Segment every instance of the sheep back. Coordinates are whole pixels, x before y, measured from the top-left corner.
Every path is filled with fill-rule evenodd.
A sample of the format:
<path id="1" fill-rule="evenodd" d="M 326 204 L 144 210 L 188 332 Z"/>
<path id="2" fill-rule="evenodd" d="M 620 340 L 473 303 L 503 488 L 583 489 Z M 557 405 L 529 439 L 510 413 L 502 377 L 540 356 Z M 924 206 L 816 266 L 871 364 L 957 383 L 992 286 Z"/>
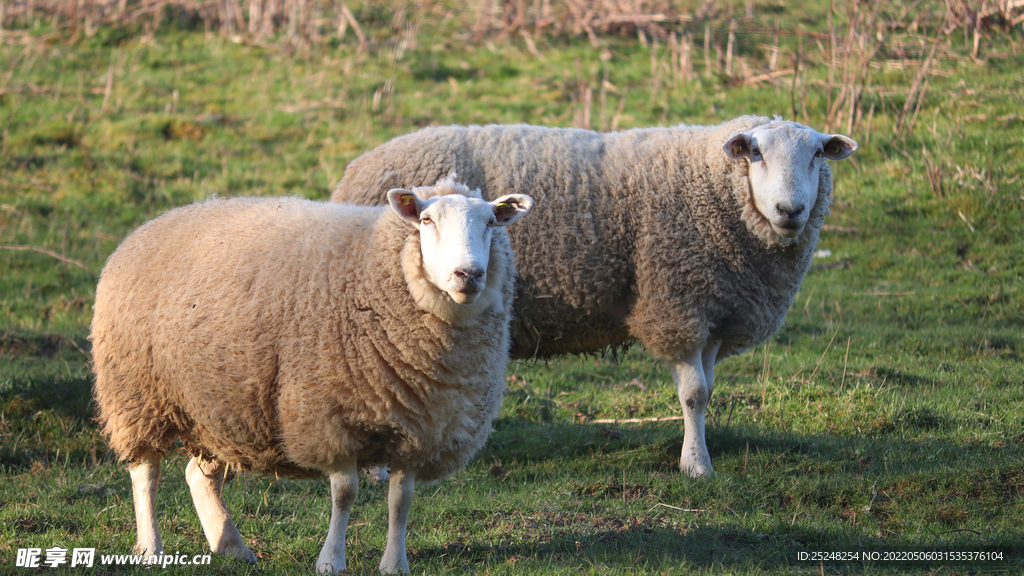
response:
<path id="1" fill-rule="evenodd" d="M 178 437 L 193 454 L 203 454 L 247 469 L 291 476 L 315 476 L 336 461 L 356 455 L 361 465 L 385 464 L 395 452 L 419 469 L 418 478 L 429 483 L 459 470 L 485 441 L 501 401 L 514 270 L 507 235 L 495 232 L 487 284 L 494 282 L 503 299 L 473 318 L 453 324 L 414 305 L 402 267 L 421 258 L 417 230 L 386 209 L 324 204 L 291 198 L 214 200 L 174 210 L 148 223 L 128 237 L 107 262 L 98 285 L 92 334 L 99 419 L 121 459 L 132 459 L 147 451 L 165 452 Z"/>
<path id="2" fill-rule="evenodd" d="M 511 330 L 513 335 L 512 356 L 517 358 L 593 351 L 620 345 L 629 339 L 628 329 L 622 321 L 628 311 L 622 304 L 630 296 L 629 254 L 606 242 L 608 237 L 621 233 L 619 223 L 601 218 L 601 166 L 599 159 L 605 143 L 597 132 L 573 129 L 552 129 L 530 126 L 431 127 L 393 140 L 351 161 L 331 200 L 368 205 L 383 204 L 387 190 L 401 183 L 427 184 L 454 171 L 469 188 L 480 188 L 486 200 L 512 193 L 530 194 L 543 207 L 508 231 L 515 247 L 519 278 Z"/>

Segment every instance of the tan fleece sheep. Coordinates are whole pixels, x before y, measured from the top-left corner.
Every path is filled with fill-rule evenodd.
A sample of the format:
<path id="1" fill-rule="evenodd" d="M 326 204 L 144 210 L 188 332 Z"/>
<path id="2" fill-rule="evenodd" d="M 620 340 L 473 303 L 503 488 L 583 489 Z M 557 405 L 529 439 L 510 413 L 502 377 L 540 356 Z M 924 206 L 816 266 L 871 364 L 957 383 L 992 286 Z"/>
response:
<path id="1" fill-rule="evenodd" d="M 320 571 L 345 570 L 345 529 L 358 484 L 357 466 L 391 464 L 389 540 L 380 566 L 384 572 L 407 571 L 405 528 L 414 482 L 433 482 L 459 470 L 486 440 L 500 405 L 507 354 L 514 268 L 506 227 L 532 208 L 529 196 L 511 195 L 490 204 L 451 179 L 433 187 L 389 192 L 390 208 L 358 207 L 288 198 L 212 200 L 173 210 L 139 228 L 109 257 L 98 286 L 91 334 L 99 419 L 117 455 L 129 461 L 139 533 L 138 554 L 156 555 L 163 551 L 155 520 L 155 496 L 162 456 L 178 438 L 193 456 L 185 475 L 212 551 L 253 561 L 219 496 L 225 467 L 299 477 L 327 475 L 331 481 L 333 506 L 330 530 L 316 566 Z"/>
<path id="2" fill-rule="evenodd" d="M 490 197 L 522 190 L 536 190 L 544 208 L 511 234 L 520 276 L 512 325 L 512 358 L 595 352 L 640 340 L 649 351 L 671 363 L 686 425 L 680 468 L 691 475 L 714 474 L 704 440 L 703 417 L 713 386 L 714 362 L 762 343 L 778 330 L 809 266 L 830 201 L 831 173 L 823 158 L 839 160 L 854 152 L 858 144 L 841 135 L 824 135 L 795 123 L 747 115 L 716 126 L 679 126 L 608 133 L 518 125 L 427 128 L 393 140 L 356 158 L 348 167 L 331 200 L 361 204 L 380 204 L 387 188 L 397 182 L 424 183 L 455 170 L 463 181 Z"/>

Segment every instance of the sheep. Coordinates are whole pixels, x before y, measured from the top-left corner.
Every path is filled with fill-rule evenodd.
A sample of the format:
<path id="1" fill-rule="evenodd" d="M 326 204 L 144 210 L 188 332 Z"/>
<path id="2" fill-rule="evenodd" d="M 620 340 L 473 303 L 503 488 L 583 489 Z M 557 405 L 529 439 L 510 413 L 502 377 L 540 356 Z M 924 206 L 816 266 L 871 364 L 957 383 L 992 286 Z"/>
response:
<path id="1" fill-rule="evenodd" d="M 712 392 L 714 363 L 764 342 L 779 329 L 810 264 L 823 220 L 830 211 L 832 182 L 826 159 L 842 160 L 857 150 L 857 143 L 843 135 L 825 135 L 797 123 L 747 115 L 718 125 L 636 129 L 610 133 L 518 125 L 427 128 L 395 139 L 361 155 L 349 164 L 331 199 L 359 204 L 380 204 L 382 192 L 394 181 L 427 182 L 452 169 L 487 198 L 519 190 L 542 188 L 543 212 L 511 233 L 519 276 L 512 327 L 512 359 L 618 350 L 637 340 L 654 355 L 670 364 L 684 416 L 684 439 L 680 462 L 681 472 L 694 476 L 714 475 L 704 436 L 704 414 Z"/>
<path id="2" fill-rule="evenodd" d="M 345 532 L 358 487 L 357 466 L 391 464 L 388 537 L 380 568 L 384 573 L 409 572 L 404 538 L 414 485 L 442 479 L 461 469 L 486 440 L 500 405 L 509 345 L 509 322 L 515 271 L 506 227 L 531 212 L 533 199 L 517 193 L 487 203 L 463 185 L 446 178 L 434 187 L 388 191 L 389 208 L 349 206 L 291 198 L 211 200 L 170 211 L 133 232 L 108 259 L 98 284 L 91 333 L 98 418 L 113 450 L 129 464 L 138 529 L 137 554 L 158 555 L 163 550 L 156 523 L 155 500 L 162 456 L 178 438 L 192 457 L 185 476 L 212 552 L 255 562 L 255 555 L 244 545 L 220 495 L 227 468 L 294 477 L 329 477 L 333 507 L 328 534 L 315 566 L 322 572 L 346 570 Z"/>

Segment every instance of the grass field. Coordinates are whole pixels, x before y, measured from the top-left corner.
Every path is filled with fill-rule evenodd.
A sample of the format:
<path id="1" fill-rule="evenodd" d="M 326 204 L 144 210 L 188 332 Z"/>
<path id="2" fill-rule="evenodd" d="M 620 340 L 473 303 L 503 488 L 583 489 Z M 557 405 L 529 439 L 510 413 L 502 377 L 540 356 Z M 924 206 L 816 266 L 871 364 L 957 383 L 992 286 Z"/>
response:
<path id="1" fill-rule="evenodd" d="M 974 20 L 931 0 L 911 5 L 757 2 L 691 2 L 719 8 L 702 18 L 613 34 L 475 34 L 471 14 L 440 3 L 408 4 L 420 21 L 410 43 L 391 16 L 403 3 L 352 5 L 369 41 L 365 50 L 352 34 L 301 45 L 281 39 L 234 41 L 204 29 L 185 13 L 168 11 L 155 28 L 134 22 L 75 32 L 46 18 L 8 19 L 0 42 L 0 573 L 29 573 L 14 565 L 18 548 L 93 547 L 100 554 L 127 553 L 136 540 L 130 482 L 93 422 L 87 337 L 97 276 L 107 256 L 132 229 L 170 208 L 212 196 L 291 194 L 325 199 L 351 159 L 390 138 L 429 124 L 515 122 L 605 130 L 680 123 L 714 123 L 745 113 L 777 114 L 852 137 L 862 144 L 852 162 L 835 163 L 836 200 L 814 265 L 782 329 L 768 344 L 719 365 L 707 436 L 717 478 L 693 480 L 678 473 L 680 422 L 598 423 L 682 414 L 667 370 L 637 345 L 623 355 L 510 364 L 506 399 L 489 443 L 464 472 L 417 491 L 408 542 L 414 574 L 756 574 L 1021 573 L 1024 569 L 1024 179 L 1024 43 L 1021 26 L 996 16 Z M 224 493 L 245 540 L 261 560 L 254 569 L 217 557 L 208 568 L 169 567 L 167 573 L 308 573 L 324 540 L 330 508 L 327 484 L 240 474 Z M 208 551 L 183 480 L 185 456 L 175 452 L 165 462 L 158 510 L 166 550 L 192 555 Z M 386 486 L 362 481 L 349 533 L 350 574 L 374 573 L 387 533 Z M 903 561 L 883 558 L 895 551 L 994 553 L 996 560 Z M 858 560 L 801 560 L 814 552 L 859 552 Z M 86 573 L 143 571 L 106 566 Z"/>

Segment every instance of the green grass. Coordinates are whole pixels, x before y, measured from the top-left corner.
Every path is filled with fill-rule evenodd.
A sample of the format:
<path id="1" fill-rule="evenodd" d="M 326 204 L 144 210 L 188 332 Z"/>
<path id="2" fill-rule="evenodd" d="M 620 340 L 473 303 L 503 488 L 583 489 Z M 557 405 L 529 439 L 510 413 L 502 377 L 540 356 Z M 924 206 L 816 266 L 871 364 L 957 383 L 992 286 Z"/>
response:
<path id="1" fill-rule="evenodd" d="M 755 574 L 1020 573 L 1024 568 L 1024 296 L 1024 118 L 1024 47 L 1020 30 L 989 29 L 977 62 L 959 31 L 952 34 L 937 64 L 912 133 L 896 136 L 893 127 L 942 12 L 936 3 L 919 6 L 917 31 L 899 26 L 873 66 L 862 119 L 850 135 L 863 145 L 852 161 L 836 163 L 836 203 L 819 247 L 832 253 L 816 261 L 782 329 L 767 345 L 719 364 L 707 436 L 718 478 L 693 480 L 678 474 L 681 423 L 601 424 L 593 420 L 680 415 L 668 371 L 638 346 L 617 358 L 574 358 L 511 365 L 505 403 L 488 445 L 465 471 L 436 485 L 420 487 L 413 506 L 409 544 L 413 573 L 550 574 L 716 573 Z M 138 225 L 172 207 L 210 196 L 291 194 L 324 199 L 353 157 L 391 138 L 429 124 L 515 122 L 567 126 L 581 119 L 586 86 L 592 89 L 591 126 L 598 128 L 716 122 L 744 113 L 782 114 L 824 129 L 828 62 L 812 38 L 803 39 L 801 82 L 746 84 L 719 74 L 703 75 L 702 21 L 685 24 L 694 37 L 694 68 L 702 76 L 688 83 L 651 75 L 651 51 L 631 36 L 602 38 L 603 49 L 594 49 L 585 38 L 537 37 L 544 62 L 531 55 L 519 38 L 472 41 L 460 13 L 446 22 L 440 9 L 428 14 L 415 47 L 395 59 L 387 26 L 358 11 L 378 49 L 360 53 L 351 37 L 293 53 L 284 42 L 264 48 L 176 27 L 173 17 L 151 38 L 133 29 L 103 29 L 92 38 L 0 45 L 0 244 L 43 247 L 80 262 L 87 270 L 38 252 L 0 249 L 0 573 L 13 573 L 16 550 L 28 547 L 95 547 L 99 553 L 127 552 L 136 539 L 129 476 L 106 447 L 92 418 L 87 338 L 96 276 L 120 240 Z M 240 474 L 224 492 L 245 540 L 261 559 L 256 572 L 309 573 L 327 531 L 328 484 Z M 183 481 L 184 457 L 175 452 L 165 462 L 158 509 L 166 550 L 200 555 L 208 550 Z M 362 481 L 348 539 L 351 574 L 373 574 L 384 546 L 387 487 Z M 1001 551 L 996 562 L 800 561 L 800 552 L 886 552 L 896 550 Z M 752 28 L 827 32 L 827 5 L 758 4 Z M 763 72 L 770 34 L 742 33 L 736 53 L 754 70 Z M 783 34 L 779 69 L 791 66 L 801 40 Z M 245 566 L 214 557 L 214 574 L 251 573 Z M 709 22 L 719 36 L 728 29 L 728 13 Z M 867 110 L 875 104 L 868 142 Z M 179 567 L 167 573 L 207 573 Z"/>

